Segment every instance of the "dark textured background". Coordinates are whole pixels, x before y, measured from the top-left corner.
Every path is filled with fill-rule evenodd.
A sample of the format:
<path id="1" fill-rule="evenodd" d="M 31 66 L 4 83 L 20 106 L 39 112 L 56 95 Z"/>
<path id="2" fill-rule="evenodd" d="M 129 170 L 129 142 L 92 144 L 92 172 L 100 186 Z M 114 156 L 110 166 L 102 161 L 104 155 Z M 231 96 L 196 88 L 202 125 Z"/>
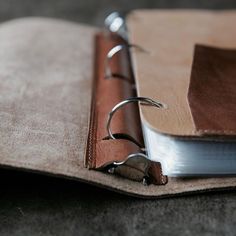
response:
<path id="1" fill-rule="evenodd" d="M 236 192 L 226 192 L 206 194 L 158 200 L 141 200 L 121 195 L 80 183 L 18 172 L 1 170 L 0 175 L 0 235 L 118 235 L 236 235 Z M 162 0 L 158 1 L 150 0 L 123 1 L 93 0 L 80 1 L 72 0 L 10 0 L 6 1 L 0 0 L 0 22 L 14 18 L 28 16 L 43 16 L 60 18 L 101 26 L 104 16 L 113 10 L 128 11 L 134 8 L 208 8 L 213 9 L 236 8 L 236 1 L 202 0 L 195 1 L 185 0 L 179 1 L 175 0 L 169 1 Z"/>

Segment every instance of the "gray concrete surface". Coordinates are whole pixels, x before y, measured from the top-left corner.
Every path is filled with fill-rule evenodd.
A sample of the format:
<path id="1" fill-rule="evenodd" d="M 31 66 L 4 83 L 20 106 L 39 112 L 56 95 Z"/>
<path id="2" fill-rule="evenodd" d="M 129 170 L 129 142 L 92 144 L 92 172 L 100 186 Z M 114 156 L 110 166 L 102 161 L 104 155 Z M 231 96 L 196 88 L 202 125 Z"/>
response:
<path id="1" fill-rule="evenodd" d="M 159 200 L 141 200 L 125 196 L 80 183 L 13 171 L 0 170 L 0 235 L 102 235 L 228 235 L 236 235 L 236 192 L 227 192 L 213 193 Z M 147 0 L 126 1 L 90 0 L 85 1 L 67 0 L 10 0 L 6 1 L 0 0 L 0 22 L 18 17 L 31 16 L 44 16 L 60 18 L 96 25 L 102 25 L 102 21 L 105 15 L 114 10 L 127 11 L 134 8 L 209 8 L 213 9 L 236 8 L 236 1 L 204 0 L 193 1 L 183 0 L 179 1 L 175 0 L 171 1 L 159 0 L 161 1 Z"/>

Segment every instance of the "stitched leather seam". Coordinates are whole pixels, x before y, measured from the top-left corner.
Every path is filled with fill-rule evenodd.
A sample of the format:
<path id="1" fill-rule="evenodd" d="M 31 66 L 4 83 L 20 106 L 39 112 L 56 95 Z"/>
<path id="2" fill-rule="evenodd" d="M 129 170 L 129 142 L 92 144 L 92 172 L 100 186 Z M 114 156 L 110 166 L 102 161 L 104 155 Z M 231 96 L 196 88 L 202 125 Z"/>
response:
<path id="1" fill-rule="evenodd" d="M 89 168 L 93 168 L 95 166 L 93 165 L 96 159 L 95 153 L 95 148 L 96 142 L 95 144 L 97 131 L 96 122 L 97 118 L 96 113 L 96 104 L 95 104 L 97 93 L 96 95 L 97 81 L 96 74 L 94 74 L 93 81 L 92 99 L 91 106 L 91 110 L 89 127 L 88 140 L 87 145 L 87 149 L 86 158 L 87 164 Z M 95 53 L 99 53 L 97 51 L 97 39 L 95 36 Z M 97 62 L 95 59 L 94 64 L 94 68 L 96 72 L 97 70 Z"/>

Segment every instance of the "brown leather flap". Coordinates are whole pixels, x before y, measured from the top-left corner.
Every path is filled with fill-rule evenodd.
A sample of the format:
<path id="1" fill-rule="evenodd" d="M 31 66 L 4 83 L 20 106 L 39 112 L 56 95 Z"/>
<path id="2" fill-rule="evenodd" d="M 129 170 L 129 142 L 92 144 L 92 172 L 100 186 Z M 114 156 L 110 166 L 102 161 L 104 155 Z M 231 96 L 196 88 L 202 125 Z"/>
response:
<path id="1" fill-rule="evenodd" d="M 193 64 L 189 89 L 188 96 L 189 103 L 196 129 L 196 132 L 205 135 L 236 135 L 236 60 L 236 50 L 224 49 L 200 45 L 196 45 L 195 47 Z"/>

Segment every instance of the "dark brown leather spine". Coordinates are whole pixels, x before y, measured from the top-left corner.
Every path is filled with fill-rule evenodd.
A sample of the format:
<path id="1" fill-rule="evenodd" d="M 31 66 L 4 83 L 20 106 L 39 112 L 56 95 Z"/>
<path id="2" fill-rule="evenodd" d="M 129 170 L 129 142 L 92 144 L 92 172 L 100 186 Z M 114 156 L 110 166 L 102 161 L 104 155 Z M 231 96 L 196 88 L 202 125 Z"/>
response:
<path id="1" fill-rule="evenodd" d="M 120 109 L 114 116 L 111 126 L 112 131 L 116 139 L 108 139 L 106 125 L 108 114 L 116 104 L 128 98 L 136 96 L 136 92 L 134 88 L 134 81 L 129 56 L 128 47 L 123 49 L 119 52 L 111 59 L 109 64 L 112 73 L 111 77 L 107 78 L 105 72 L 105 63 L 107 54 L 113 47 L 121 44 L 125 45 L 126 41 L 116 34 L 106 34 L 102 32 L 96 35 L 95 42 L 95 67 L 92 104 L 91 109 L 90 128 L 88 137 L 86 159 L 86 166 L 91 169 L 101 169 L 115 161 L 124 161 L 129 154 L 141 152 L 140 147 L 133 141 L 135 140 L 144 146 L 143 141 L 139 112 L 137 104 L 128 104 L 127 107 Z M 155 179 L 154 183 L 158 184 L 162 184 L 166 183 L 166 178 L 162 176 L 160 165 L 157 163 L 153 163 L 150 176 Z"/>

